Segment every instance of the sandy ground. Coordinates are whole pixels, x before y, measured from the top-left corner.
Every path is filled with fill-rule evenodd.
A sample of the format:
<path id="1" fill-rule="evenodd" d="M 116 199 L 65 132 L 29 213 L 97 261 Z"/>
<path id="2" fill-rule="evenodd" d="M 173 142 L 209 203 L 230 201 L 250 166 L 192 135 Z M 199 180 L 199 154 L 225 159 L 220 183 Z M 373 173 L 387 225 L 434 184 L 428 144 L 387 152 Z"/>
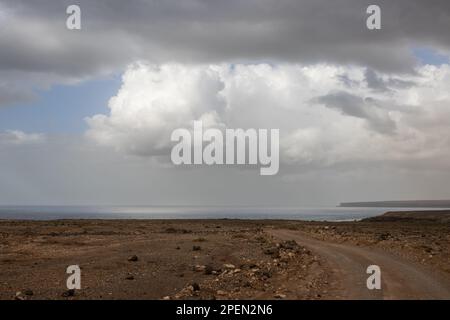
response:
<path id="1" fill-rule="evenodd" d="M 352 299 L 395 299 L 399 298 L 450 299 L 450 224 L 443 222 L 407 220 L 409 221 L 388 220 L 336 223 L 288 221 L 190 220 L 100 220 L 34 221 L 0 221 L 0 299 Z M 383 287 L 381 291 L 368 291 L 365 285 L 366 267 L 370 264 L 379 264 L 382 270 Z M 70 265 L 80 265 L 82 290 L 68 292 L 66 286 L 66 268 Z"/>

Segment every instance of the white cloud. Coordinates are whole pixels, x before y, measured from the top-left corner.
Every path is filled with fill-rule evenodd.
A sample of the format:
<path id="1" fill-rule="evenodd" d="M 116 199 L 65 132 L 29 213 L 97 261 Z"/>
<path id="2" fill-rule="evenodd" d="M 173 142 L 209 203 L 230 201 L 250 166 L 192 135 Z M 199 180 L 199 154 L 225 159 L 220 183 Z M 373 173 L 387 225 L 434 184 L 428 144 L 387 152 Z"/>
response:
<path id="1" fill-rule="evenodd" d="M 210 125 L 233 128 L 279 128 L 281 136 L 281 160 L 284 164 L 320 167 L 347 164 L 360 164 L 378 162 L 407 166 L 411 163 L 425 161 L 427 165 L 442 164 L 441 158 L 450 156 L 450 67 L 446 65 L 440 66 L 424 66 L 417 69 L 415 75 L 397 75 L 375 74 L 364 68 L 320 64 L 306 66 L 295 64 L 266 65 L 191 65 L 169 64 L 157 66 L 140 63 L 130 67 L 124 74 L 122 89 L 109 101 L 110 115 L 96 115 L 88 119 L 89 127 L 88 136 L 99 143 L 129 153 L 149 156 L 169 153 L 170 135 L 174 128 L 190 127 L 194 120 L 208 119 Z M 374 78 L 378 82 L 374 88 Z"/>
<path id="2" fill-rule="evenodd" d="M 154 155 L 166 151 L 169 146 L 171 132 L 176 128 L 189 126 L 193 120 L 207 119 L 215 124 L 215 119 L 219 119 L 225 108 L 225 101 L 221 93 L 224 85 L 217 71 L 212 67 L 186 67 L 179 65 L 164 65 L 159 67 L 147 65 L 140 63 L 130 67 L 123 77 L 123 84 L 117 95 L 109 101 L 110 115 L 95 115 L 87 120 L 91 128 L 87 135 L 102 144 L 114 147 L 119 150 L 141 155 Z"/>
<path id="3" fill-rule="evenodd" d="M 0 144 L 13 145 L 33 144 L 40 143 L 44 141 L 45 141 L 45 135 L 37 133 L 26 133 L 22 131 L 16 130 L 8 130 L 4 132 L 0 132 Z"/>

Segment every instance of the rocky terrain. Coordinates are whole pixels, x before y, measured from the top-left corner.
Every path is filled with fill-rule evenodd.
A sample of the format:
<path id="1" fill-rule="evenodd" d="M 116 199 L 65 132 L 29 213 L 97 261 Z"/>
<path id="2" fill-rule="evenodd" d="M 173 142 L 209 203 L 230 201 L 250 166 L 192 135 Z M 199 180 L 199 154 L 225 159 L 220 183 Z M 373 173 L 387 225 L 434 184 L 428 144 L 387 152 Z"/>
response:
<path id="1" fill-rule="evenodd" d="M 322 243 L 339 244 L 366 249 L 373 248 L 445 275 L 450 276 L 450 223 L 429 219 L 399 219 L 388 215 L 384 218 L 357 222 L 329 222 L 213 220 L 89 220 L 33 221 L 0 221 L 0 299 L 16 299 L 20 300 L 37 299 L 325 299 L 346 298 L 336 290 L 336 275 L 326 256 L 320 254 L 309 245 L 318 239 Z M 81 269 L 81 290 L 68 290 L 66 286 L 66 268 L 70 265 L 79 265 Z"/>
<path id="2" fill-rule="evenodd" d="M 420 264 L 425 265 L 444 272 L 450 275 L 450 231 L 449 212 L 420 211 L 418 212 L 397 212 L 387 213 L 381 216 L 367 219 L 357 222 L 344 222 L 334 223 L 318 222 L 294 223 L 283 224 L 287 228 L 301 231 L 316 239 L 336 243 L 346 243 L 364 247 L 371 247 L 383 250 Z"/>
<path id="3" fill-rule="evenodd" d="M 263 231 L 264 224 L 251 221 L 214 220 L 208 221 L 107 221 L 80 220 L 40 222 L 20 221 L 0 221 L 0 299 L 232 299 L 251 298 L 270 299 L 274 298 L 309 299 L 320 298 L 327 280 L 318 258 L 310 251 L 294 242 L 276 242 Z M 82 272 L 82 289 L 69 292 L 66 287 L 66 268 L 70 265 L 79 265 Z"/>

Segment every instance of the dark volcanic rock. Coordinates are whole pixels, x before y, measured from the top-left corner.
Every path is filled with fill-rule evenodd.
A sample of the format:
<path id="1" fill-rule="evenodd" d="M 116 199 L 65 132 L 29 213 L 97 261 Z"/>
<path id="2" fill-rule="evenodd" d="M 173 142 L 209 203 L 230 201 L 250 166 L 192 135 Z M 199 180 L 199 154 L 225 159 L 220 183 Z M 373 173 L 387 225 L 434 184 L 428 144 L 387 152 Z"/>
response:
<path id="1" fill-rule="evenodd" d="M 207 275 L 211 275 L 213 273 L 214 269 L 211 265 L 206 265 L 204 270 L 204 274 Z"/>
<path id="2" fill-rule="evenodd" d="M 297 248 L 299 246 L 295 240 L 289 240 L 285 241 L 284 240 L 281 244 L 280 242 L 280 247 L 284 249 L 293 250 Z"/>
<path id="3" fill-rule="evenodd" d="M 26 290 L 24 290 L 23 293 L 28 296 L 33 296 L 34 292 L 32 290 L 28 289 Z"/>
<path id="4" fill-rule="evenodd" d="M 75 295 L 75 291 L 74 289 L 70 289 L 62 293 L 62 297 L 71 297 Z"/>
<path id="5" fill-rule="evenodd" d="M 135 255 L 133 255 L 129 257 L 128 260 L 128 261 L 133 262 L 134 262 L 138 261 L 138 257 Z"/>
<path id="6" fill-rule="evenodd" d="M 192 282 L 192 287 L 194 291 L 200 291 L 200 287 L 198 283 L 194 282 L 193 284 Z"/>
<path id="7" fill-rule="evenodd" d="M 264 252 L 266 255 L 270 255 L 274 257 L 280 256 L 279 255 L 279 249 L 276 247 L 270 247 L 272 248 L 268 248 L 264 250 Z"/>

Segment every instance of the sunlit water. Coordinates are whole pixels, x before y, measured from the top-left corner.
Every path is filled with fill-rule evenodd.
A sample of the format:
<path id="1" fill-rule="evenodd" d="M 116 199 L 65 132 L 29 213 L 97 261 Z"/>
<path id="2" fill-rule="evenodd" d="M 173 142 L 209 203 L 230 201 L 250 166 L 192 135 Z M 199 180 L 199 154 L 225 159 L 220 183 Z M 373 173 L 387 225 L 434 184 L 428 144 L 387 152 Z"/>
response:
<path id="1" fill-rule="evenodd" d="M 351 221 L 379 215 L 388 211 L 427 210 L 440 210 L 432 208 L 369 208 L 363 207 L 359 208 L 323 207 L 219 207 L 165 206 L 0 206 L 0 219 L 48 220 L 61 219 L 281 219 L 323 221 Z"/>

